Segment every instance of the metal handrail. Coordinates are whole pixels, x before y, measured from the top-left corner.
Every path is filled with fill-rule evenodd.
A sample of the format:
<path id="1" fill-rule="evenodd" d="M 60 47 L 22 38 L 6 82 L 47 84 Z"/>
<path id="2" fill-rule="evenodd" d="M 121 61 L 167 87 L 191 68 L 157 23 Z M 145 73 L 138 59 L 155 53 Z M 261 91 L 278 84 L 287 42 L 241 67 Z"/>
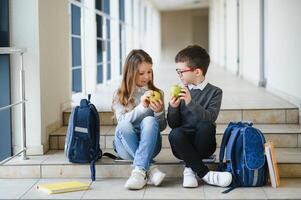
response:
<path id="1" fill-rule="evenodd" d="M 0 111 L 19 105 L 21 105 L 21 135 L 22 145 L 21 143 L 22 149 L 18 153 L 6 159 L 0 163 L 1 166 L 13 158 L 20 154 L 22 154 L 22 159 L 24 160 L 28 159 L 26 151 L 26 113 L 25 104 L 27 100 L 25 98 L 25 71 L 23 65 L 23 55 L 26 51 L 26 49 L 25 48 L 5 47 L 1 47 L 0 50 L 0 54 L 19 54 L 20 56 L 20 101 L 0 108 Z"/>
<path id="2" fill-rule="evenodd" d="M 0 108 L 0 111 L 5 110 L 9 108 L 13 107 L 20 104 L 27 102 L 27 100 L 23 101 L 22 101 L 12 104 L 11 104 L 7 106 L 5 106 Z"/>

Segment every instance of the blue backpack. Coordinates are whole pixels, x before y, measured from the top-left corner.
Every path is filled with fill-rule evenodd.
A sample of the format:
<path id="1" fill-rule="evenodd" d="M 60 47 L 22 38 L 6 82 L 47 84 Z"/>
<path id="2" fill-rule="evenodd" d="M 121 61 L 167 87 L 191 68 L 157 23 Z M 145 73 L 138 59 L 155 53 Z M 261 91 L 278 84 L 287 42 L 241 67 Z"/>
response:
<path id="1" fill-rule="evenodd" d="M 265 156 L 264 151 L 264 146 L 265 140 L 264 136 L 261 131 L 253 127 L 253 123 L 239 122 L 238 123 L 230 122 L 224 133 L 220 150 L 219 161 L 219 171 L 226 171 L 231 173 L 233 178 L 229 189 L 226 190 L 222 193 L 227 193 L 236 188 L 237 187 L 251 187 L 262 186 L 266 184 L 267 174 L 267 168 Z M 223 162 L 225 150 L 226 152 L 225 159 L 226 163 Z"/>
<path id="2" fill-rule="evenodd" d="M 89 94 L 88 99 L 82 99 L 80 102 L 80 106 L 76 106 L 70 115 L 68 127 L 67 134 L 65 142 L 65 153 L 70 162 L 75 163 L 90 163 L 91 177 L 92 181 L 96 180 L 95 179 L 95 162 L 99 159 L 104 155 L 108 156 L 114 159 L 117 158 L 113 155 L 108 153 L 103 154 L 99 144 L 100 134 L 100 125 L 98 112 L 94 105 L 90 101 L 91 95 Z"/>

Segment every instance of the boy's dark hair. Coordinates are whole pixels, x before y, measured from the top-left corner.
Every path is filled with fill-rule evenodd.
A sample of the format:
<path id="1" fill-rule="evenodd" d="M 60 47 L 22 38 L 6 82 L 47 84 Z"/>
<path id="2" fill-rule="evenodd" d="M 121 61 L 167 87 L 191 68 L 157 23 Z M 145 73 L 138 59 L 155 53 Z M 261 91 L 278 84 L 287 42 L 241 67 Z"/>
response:
<path id="1" fill-rule="evenodd" d="M 190 45 L 183 49 L 176 55 L 175 60 L 176 63 L 181 62 L 185 62 L 189 67 L 193 69 L 200 68 L 202 71 L 204 76 L 206 75 L 207 71 L 210 61 L 210 57 L 206 50 L 200 46 L 198 45 Z"/>

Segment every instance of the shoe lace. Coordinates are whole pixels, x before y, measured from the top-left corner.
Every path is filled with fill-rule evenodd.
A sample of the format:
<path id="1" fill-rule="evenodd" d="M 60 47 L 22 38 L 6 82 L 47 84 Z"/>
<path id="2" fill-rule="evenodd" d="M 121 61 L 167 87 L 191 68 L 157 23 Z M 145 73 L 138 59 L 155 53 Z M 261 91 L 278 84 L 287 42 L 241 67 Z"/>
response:
<path id="1" fill-rule="evenodd" d="M 140 179 L 142 176 L 145 180 L 146 178 L 146 177 L 145 173 L 141 170 L 134 170 L 131 175 L 132 177 L 136 179 Z"/>

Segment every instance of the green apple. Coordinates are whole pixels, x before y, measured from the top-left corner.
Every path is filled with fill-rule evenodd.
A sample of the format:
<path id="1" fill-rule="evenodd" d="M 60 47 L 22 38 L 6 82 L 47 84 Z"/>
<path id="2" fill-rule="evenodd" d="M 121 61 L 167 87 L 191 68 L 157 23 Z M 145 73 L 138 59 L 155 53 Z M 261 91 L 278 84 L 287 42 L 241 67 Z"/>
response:
<path id="1" fill-rule="evenodd" d="M 153 95 L 151 96 L 149 97 L 151 98 L 149 98 L 151 102 L 158 101 L 159 101 L 160 97 L 161 96 L 159 92 L 155 91 L 153 91 Z"/>
<path id="2" fill-rule="evenodd" d="M 181 86 L 177 85 L 173 85 L 170 89 L 171 95 L 177 98 L 179 97 L 179 93 L 181 92 Z"/>

